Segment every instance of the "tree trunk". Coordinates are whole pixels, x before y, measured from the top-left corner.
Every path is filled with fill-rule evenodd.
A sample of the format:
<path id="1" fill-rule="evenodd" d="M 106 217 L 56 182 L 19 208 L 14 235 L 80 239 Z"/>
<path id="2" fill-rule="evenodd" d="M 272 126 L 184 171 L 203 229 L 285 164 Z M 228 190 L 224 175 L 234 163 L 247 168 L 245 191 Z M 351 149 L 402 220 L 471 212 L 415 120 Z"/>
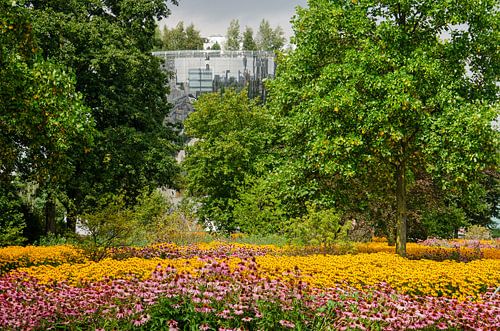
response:
<path id="1" fill-rule="evenodd" d="M 68 230 L 72 233 L 76 233 L 76 216 L 75 216 L 68 214 L 66 217 L 66 224 L 67 230 Z"/>
<path id="2" fill-rule="evenodd" d="M 56 204 L 54 198 L 52 194 L 49 194 L 46 201 L 45 206 L 45 234 L 48 235 L 49 233 L 54 234 L 55 234 L 56 230 Z"/>
<path id="3" fill-rule="evenodd" d="M 396 230 L 396 253 L 401 256 L 405 257 L 406 255 L 407 218 L 406 195 L 406 167 L 404 161 L 396 167 L 396 180 L 397 184 L 396 191 L 396 198 L 397 206 L 396 215 L 397 219 Z"/>

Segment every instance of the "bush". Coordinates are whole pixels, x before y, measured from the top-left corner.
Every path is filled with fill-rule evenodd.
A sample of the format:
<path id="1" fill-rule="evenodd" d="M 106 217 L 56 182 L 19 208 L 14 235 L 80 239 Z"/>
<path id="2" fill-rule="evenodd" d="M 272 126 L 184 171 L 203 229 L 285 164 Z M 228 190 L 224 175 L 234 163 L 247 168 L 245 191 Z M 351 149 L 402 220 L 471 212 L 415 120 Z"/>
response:
<path id="1" fill-rule="evenodd" d="M 457 231 L 460 228 L 468 225 L 465 213 L 462 209 L 454 207 L 446 207 L 448 208 L 437 210 L 433 210 L 426 213 L 422 216 L 422 224 L 425 230 L 426 237 L 450 238 L 454 238 Z"/>
<path id="2" fill-rule="evenodd" d="M 73 245 L 78 244 L 78 241 L 74 238 L 74 234 L 68 235 L 67 236 L 54 234 L 49 233 L 48 235 L 40 237 L 38 241 L 35 244 L 39 246 L 52 246 L 69 245 Z"/>
<path id="3" fill-rule="evenodd" d="M 500 238 L 500 228 L 493 228 L 491 232 L 492 238 Z"/>
<path id="4" fill-rule="evenodd" d="M 279 247 L 284 246 L 288 244 L 288 239 L 280 235 L 274 234 L 265 235 L 261 235 L 249 234 L 249 235 L 241 233 L 235 233 L 237 234 L 232 234 L 229 241 L 238 243 L 256 245 L 273 245 Z"/>
<path id="5" fill-rule="evenodd" d="M 15 188 L 11 185 L 5 185 L 4 183 L 0 183 L 0 247 L 11 245 L 19 245 L 25 242 L 26 239 L 23 236 L 23 231 L 26 226 L 23 217 L 21 209 L 21 203 L 20 199 L 15 192 Z"/>
<path id="6" fill-rule="evenodd" d="M 133 217 L 135 222 L 135 226 L 131 235 L 130 242 L 135 245 L 143 246 L 152 242 L 156 242 L 161 230 L 158 225 L 163 223 L 164 218 L 172 211 L 172 205 L 161 191 L 157 189 L 152 191 L 144 190 L 136 199 L 136 203 L 133 209 Z"/>
<path id="7" fill-rule="evenodd" d="M 488 240 L 492 239 L 491 233 L 489 229 L 485 227 L 477 225 L 472 225 L 474 226 L 469 227 L 466 232 L 464 238 L 470 240 Z"/>
<path id="8" fill-rule="evenodd" d="M 106 256 L 108 248 L 130 244 L 132 234 L 137 222 L 134 217 L 134 211 L 126 206 L 124 200 L 124 195 L 116 195 L 110 194 L 98 200 L 96 211 L 91 211 L 78 216 L 81 223 L 82 229 L 89 234 L 81 238 L 80 244 L 89 259 L 96 261 L 102 260 Z"/>
<path id="9" fill-rule="evenodd" d="M 267 178 L 252 179 L 254 181 L 250 187 L 242 187 L 239 192 L 239 200 L 234 209 L 234 217 L 236 225 L 241 232 L 254 235 L 268 235 L 283 232 L 281 227 L 286 218 L 286 209 L 282 202 L 276 187 L 279 187 L 279 183 L 273 182 Z"/>
<path id="10" fill-rule="evenodd" d="M 170 242 L 178 244 L 188 244 L 202 242 L 208 242 L 213 239 L 203 228 L 198 222 L 196 218 L 193 205 L 188 199 L 184 199 L 180 204 L 175 207 L 171 207 L 167 210 L 155 217 L 148 230 L 148 238 L 150 243 L 159 243 Z"/>
<path id="11" fill-rule="evenodd" d="M 348 231 L 351 227 L 350 223 L 341 224 L 341 217 L 332 209 L 317 210 L 316 204 L 307 204 L 307 214 L 299 218 L 291 219 L 288 229 L 288 235 L 292 240 L 296 240 L 299 244 L 310 245 L 324 245 L 326 246 L 341 242 L 344 242 L 348 240 Z"/>

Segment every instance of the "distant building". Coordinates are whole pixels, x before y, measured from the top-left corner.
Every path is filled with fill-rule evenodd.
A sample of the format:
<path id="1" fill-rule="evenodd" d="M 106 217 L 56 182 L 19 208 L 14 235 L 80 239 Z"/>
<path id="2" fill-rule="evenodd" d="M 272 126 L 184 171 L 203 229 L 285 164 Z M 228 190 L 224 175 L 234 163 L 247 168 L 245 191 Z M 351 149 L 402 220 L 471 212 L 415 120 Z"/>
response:
<path id="1" fill-rule="evenodd" d="M 202 51 L 159 51 L 152 54 L 163 59 L 162 69 L 172 74 L 171 83 L 172 96 L 179 97 L 183 95 L 191 95 L 197 97 L 202 93 L 215 92 L 228 87 L 240 89 L 248 85 L 249 91 L 249 97 L 261 97 L 264 101 L 266 92 L 263 83 L 267 78 L 274 77 L 275 69 L 275 56 L 273 52 L 255 51 L 239 51 L 206 50 Z"/>

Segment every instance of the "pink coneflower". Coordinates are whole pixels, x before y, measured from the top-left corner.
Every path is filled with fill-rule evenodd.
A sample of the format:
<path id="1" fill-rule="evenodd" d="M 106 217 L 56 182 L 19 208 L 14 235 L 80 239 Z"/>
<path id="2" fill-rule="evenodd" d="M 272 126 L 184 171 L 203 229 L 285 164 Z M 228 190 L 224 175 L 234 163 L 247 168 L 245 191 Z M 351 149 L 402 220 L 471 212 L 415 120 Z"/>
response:
<path id="1" fill-rule="evenodd" d="M 290 328 L 291 329 L 295 328 L 295 324 L 293 322 L 285 320 L 280 320 L 279 323 L 284 327 Z"/>
<path id="2" fill-rule="evenodd" d="M 205 324 L 201 324 L 199 327 L 199 330 L 204 331 L 209 330 L 210 328 L 210 326 L 209 325 L 204 323 Z"/>

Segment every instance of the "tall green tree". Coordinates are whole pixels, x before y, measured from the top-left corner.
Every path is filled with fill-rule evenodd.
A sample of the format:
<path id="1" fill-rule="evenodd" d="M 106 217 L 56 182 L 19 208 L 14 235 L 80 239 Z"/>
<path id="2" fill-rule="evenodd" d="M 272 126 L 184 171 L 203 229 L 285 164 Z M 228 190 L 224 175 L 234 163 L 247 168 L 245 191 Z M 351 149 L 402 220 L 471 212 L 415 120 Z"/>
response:
<path id="1" fill-rule="evenodd" d="M 227 30 L 226 36 L 226 40 L 225 49 L 228 50 L 234 51 L 235 50 L 240 50 L 240 43 L 241 39 L 240 32 L 240 24 L 238 20 L 236 19 L 231 20 L 231 21 Z"/>
<path id="2" fill-rule="evenodd" d="M 257 45 L 255 41 L 253 35 L 253 29 L 247 26 L 245 29 L 244 33 L 243 31 L 243 36 L 242 49 L 245 50 L 249 51 L 253 51 L 257 50 Z"/>
<path id="3" fill-rule="evenodd" d="M 257 46 L 259 50 L 269 51 L 273 51 L 282 49 L 285 43 L 284 31 L 279 25 L 273 30 L 268 20 L 263 19 L 260 24 L 257 34 Z"/>
<path id="4" fill-rule="evenodd" d="M 162 50 L 163 48 L 162 32 L 161 31 L 159 27 L 157 26 L 155 29 L 155 31 L 153 39 L 153 49 L 151 50 L 155 51 Z"/>
<path id="5" fill-rule="evenodd" d="M 204 94 L 195 103 L 195 112 L 190 115 L 185 122 L 186 133 L 190 136 L 199 139 L 192 147 L 188 148 L 184 168 L 187 173 L 187 188 L 190 195 L 200 201 L 199 217 L 208 224 L 214 225 L 220 231 L 231 232 L 235 230 L 237 226 L 233 212 L 235 207 L 239 202 L 239 194 L 247 184 L 246 180 L 253 176 L 258 177 L 264 170 L 257 161 L 269 145 L 271 134 L 270 126 L 272 122 L 270 116 L 258 105 L 256 100 L 249 100 L 245 91 L 239 92 L 229 90 L 222 94 Z"/>
<path id="6" fill-rule="evenodd" d="M 47 206 L 46 232 L 55 232 L 55 220 L 52 205 L 56 195 L 60 195 L 62 188 L 76 171 L 71 155 L 75 150 L 82 152 L 92 146 L 94 122 L 89 108 L 85 107 L 82 94 L 76 91 L 76 80 L 71 70 L 51 59 L 43 59 L 40 55 L 39 45 L 34 37 L 32 11 L 9 1 L 1 1 L 0 28 L 0 79 L 1 83 L 0 96 L 0 173 L 1 187 L 15 190 L 16 186 L 12 185 L 13 177 L 25 181 L 34 182 L 48 194 Z M 6 197 L 16 196 L 17 192 L 9 192 Z"/>
<path id="7" fill-rule="evenodd" d="M 204 39 L 200 36 L 200 31 L 195 28 L 194 24 L 190 24 L 185 29 L 183 20 L 174 27 L 175 28 L 170 29 L 165 26 L 163 30 L 162 37 L 163 44 L 162 47 L 163 50 L 202 50 L 203 48 Z"/>
<path id="8" fill-rule="evenodd" d="M 126 192 L 127 201 L 134 201 L 134 197 L 146 187 L 172 186 L 177 167 L 172 156 L 175 149 L 171 142 L 174 137 L 171 131 L 162 124 L 169 107 L 166 98 L 166 75 L 161 72 L 158 59 L 152 56 L 150 51 L 153 47 L 155 29 L 157 20 L 170 14 L 167 2 L 161 0 L 119 1 L 48 1 L 25 1 L 33 20 L 33 31 L 45 58 L 74 69 L 76 77 L 76 90 L 82 94 L 84 104 L 90 107 L 92 116 L 96 124 L 95 147 L 70 150 L 71 163 L 76 170 L 64 187 L 67 197 L 65 203 L 71 217 L 104 193 Z M 175 5 L 178 1 L 169 1 Z"/>
<path id="9" fill-rule="evenodd" d="M 170 29 L 166 25 L 163 29 L 162 37 L 163 45 L 163 50 L 176 50 L 183 49 L 184 45 L 185 45 L 186 39 L 184 27 L 184 22 L 180 21 L 174 28 Z"/>
<path id="10" fill-rule="evenodd" d="M 285 150 L 291 150 L 302 167 L 308 170 L 312 177 L 329 179 L 333 196 L 341 183 L 350 181 L 381 183 L 383 193 L 392 195 L 397 225 L 396 253 L 405 256 L 409 193 L 420 173 L 428 175 L 447 196 L 449 206 L 459 206 L 465 195 L 477 202 L 485 199 L 485 191 L 479 183 L 484 180 L 488 170 L 497 168 L 498 132 L 492 129 L 492 122 L 498 115 L 498 83 L 499 66 L 497 46 L 500 41 L 498 31 L 499 16 L 496 1 L 465 0 L 458 2 L 375 0 L 346 1 L 309 0 L 309 8 L 299 8 L 293 23 L 297 48 L 279 61 L 276 78 L 269 86 L 272 107 L 281 120 Z M 336 195 L 337 205 L 343 197 Z"/>
<path id="11" fill-rule="evenodd" d="M 194 24 L 190 24 L 186 29 L 186 49 L 191 50 L 202 50 L 203 48 L 204 38 L 201 37 L 200 32 L 199 30 L 196 30 Z"/>

